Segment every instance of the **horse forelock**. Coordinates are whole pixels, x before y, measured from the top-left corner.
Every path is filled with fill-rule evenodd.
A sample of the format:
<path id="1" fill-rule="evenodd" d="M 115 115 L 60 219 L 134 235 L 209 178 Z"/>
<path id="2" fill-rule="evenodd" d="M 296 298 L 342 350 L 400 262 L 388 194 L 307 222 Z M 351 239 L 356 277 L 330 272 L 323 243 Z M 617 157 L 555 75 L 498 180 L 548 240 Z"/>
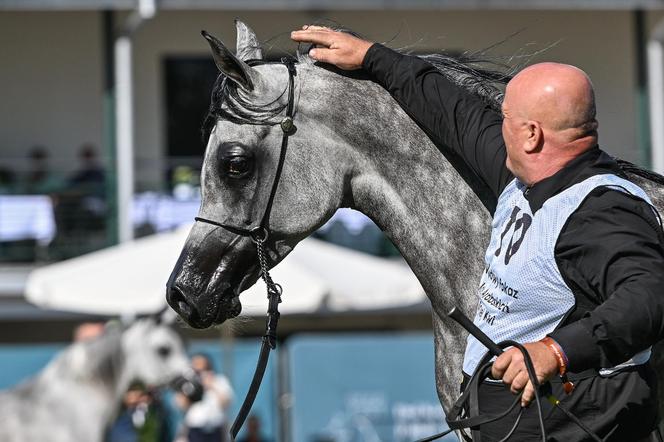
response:
<path id="1" fill-rule="evenodd" d="M 287 108 L 287 101 L 282 98 L 289 92 L 287 84 L 274 99 L 265 103 L 257 103 L 235 83 L 223 74 L 219 74 L 212 90 L 209 109 L 204 121 L 202 130 L 203 142 L 206 143 L 215 124 L 220 119 L 239 124 L 262 125 L 275 125 L 280 122 L 274 119 Z"/>

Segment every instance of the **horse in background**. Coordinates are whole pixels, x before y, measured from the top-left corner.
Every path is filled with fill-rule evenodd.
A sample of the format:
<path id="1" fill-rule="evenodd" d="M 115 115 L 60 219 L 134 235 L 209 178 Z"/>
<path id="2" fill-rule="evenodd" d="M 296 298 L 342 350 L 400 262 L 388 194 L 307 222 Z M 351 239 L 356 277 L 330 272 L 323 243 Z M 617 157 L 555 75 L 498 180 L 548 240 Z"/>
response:
<path id="1" fill-rule="evenodd" d="M 491 220 L 481 182 L 445 149 L 439 149 L 384 89 L 358 72 L 343 73 L 314 63 L 304 54 L 294 66 L 294 126 L 282 165 L 280 148 L 285 114 L 289 100 L 289 67 L 278 63 L 255 63 L 264 57 L 256 36 L 244 23 L 237 21 L 237 46 L 235 55 L 218 39 L 206 36 L 220 74 L 214 89 L 206 126 L 209 138 L 202 170 L 202 200 L 199 217 L 215 221 L 217 225 L 238 226 L 246 230 L 260 221 L 268 207 L 270 235 L 265 244 L 269 268 L 278 264 L 304 238 L 326 222 L 340 206 L 353 208 L 369 216 L 394 243 L 420 281 L 431 302 L 435 345 L 437 391 L 444 409 L 448 412 L 458 395 L 467 333 L 446 315 L 455 306 L 471 318 L 475 314 L 477 284 L 482 273 L 484 252 L 490 236 Z M 256 282 L 260 271 L 255 245 L 250 238 L 228 229 L 201 222 L 194 224 L 167 286 L 167 300 L 186 322 L 197 328 L 205 328 L 236 316 L 241 312 L 240 294 Z M 502 98 L 501 86 L 509 77 L 482 70 L 466 60 L 435 54 L 428 59 L 444 76 L 482 98 L 492 108 L 499 109 Z M 664 206 L 664 178 L 623 162 L 622 166 L 628 177 L 643 187 L 661 213 Z M 282 173 L 272 200 L 272 185 L 278 169 Z"/>
<path id="2" fill-rule="evenodd" d="M 74 441 L 99 442 L 103 440 L 105 430 L 115 416 L 122 397 L 133 381 L 139 380 L 149 385 L 164 385 L 189 370 L 188 360 L 180 338 L 172 328 L 151 318 L 138 320 L 126 327 L 118 323 L 108 323 L 101 335 L 93 339 L 74 343 L 61 352 L 38 374 L 12 389 L 0 392 L 0 439 L 4 442 L 69 442 Z"/>

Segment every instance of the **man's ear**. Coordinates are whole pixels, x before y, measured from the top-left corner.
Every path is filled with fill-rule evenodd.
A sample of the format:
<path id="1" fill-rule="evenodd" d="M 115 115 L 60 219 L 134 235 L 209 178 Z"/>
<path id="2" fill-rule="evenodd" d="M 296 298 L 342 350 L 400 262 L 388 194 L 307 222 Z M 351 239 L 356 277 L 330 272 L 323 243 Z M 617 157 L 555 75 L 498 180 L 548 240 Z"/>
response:
<path id="1" fill-rule="evenodd" d="M 525 150 L 528 153 L 535 153 L 540 151 L 543 146 L 544 137 L 542 125 L 538 121 L 532 120 L 527 120 L 525 129 L 527 137 L 524 144 Z"/>

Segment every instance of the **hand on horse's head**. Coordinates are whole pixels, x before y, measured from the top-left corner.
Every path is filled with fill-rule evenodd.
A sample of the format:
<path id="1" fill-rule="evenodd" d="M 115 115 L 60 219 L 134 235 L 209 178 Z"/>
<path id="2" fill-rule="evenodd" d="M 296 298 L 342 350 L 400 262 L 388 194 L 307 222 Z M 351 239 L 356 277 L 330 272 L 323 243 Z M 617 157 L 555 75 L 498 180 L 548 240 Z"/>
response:
<path id="1" fill-rule="evenodd" d="M 353 70 L 362 68 L 362 63 L 367 52 L 373 43 L 359 38 L 347 33 L 330 29 L 326 27 L 310 25 L 304 25 L 302 30 L 292 31 L 291 38 L 295 41 L 300 42 L 311 43 L 316 46 L 309 51 L 309 56 L 317 61 L 333 64 L 342 69 L 347 70 Z"/>

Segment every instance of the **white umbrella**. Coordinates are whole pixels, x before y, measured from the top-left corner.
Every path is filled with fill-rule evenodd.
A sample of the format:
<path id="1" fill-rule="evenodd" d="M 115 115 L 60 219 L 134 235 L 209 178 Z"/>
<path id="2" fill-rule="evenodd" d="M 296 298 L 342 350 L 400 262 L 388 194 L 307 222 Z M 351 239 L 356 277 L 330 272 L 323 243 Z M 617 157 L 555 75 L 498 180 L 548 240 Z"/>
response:
<path id="1" fill-rule="evenodd" d="M 165 305 L 165 284 L 186 239 L 190 226 L 186 226 L 174 232 L 158 234 L 37 269 L 30 274 L 26 287 L 26 296 L 28 300 L 43 308 L 108 315 L 137 314 L 157 311 Z M 300 243 L 288 257 L 270 273 L 284 288 L 283 304 L 279 307 L 283 314 L 309 313 L 321 310 L 345 311 L 350 310 L 373 310 L 420 304 L 424 299 L 424 293 L 417 280 L 405 264 L 378 258 L 313 239 L 306 239 Z M 242 294 L 243 313 L 247 315 L 264 315 L 267 304 L 264 284 L 260 281 Z"/>

